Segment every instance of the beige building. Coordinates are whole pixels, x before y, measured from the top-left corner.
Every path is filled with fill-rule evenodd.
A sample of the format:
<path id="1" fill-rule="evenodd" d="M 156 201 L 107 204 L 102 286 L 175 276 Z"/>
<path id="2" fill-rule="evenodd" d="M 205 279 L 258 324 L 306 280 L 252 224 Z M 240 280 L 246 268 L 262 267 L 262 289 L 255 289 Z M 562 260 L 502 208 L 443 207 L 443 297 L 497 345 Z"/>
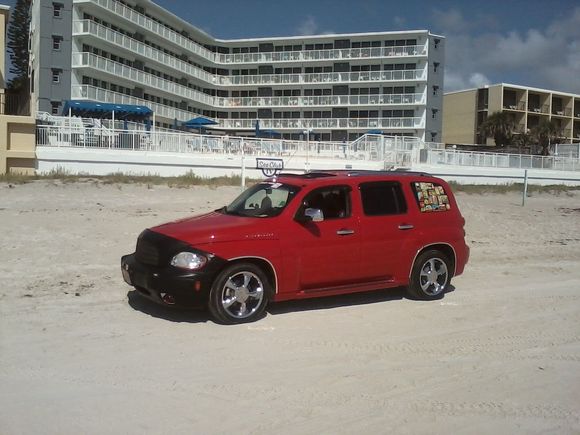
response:
<path id="1" fill-rule="evenodd" d="M 538 125 L 543 120 L 554 120 L 561 127 L 563 143 L 580 143 L 580 95 L 549 90 L 502 83 L 475 89 L 471 89 L 444 94 L 443 109 L 443 142 L 450 144 L 493 144 L 493 140 L 480 137 L 478 133 L 479 126 L 484 122 L 487 116 L 495 112 L 505 112 L 510 113 L 516 126 L 514 133 L 523 133 Z"/>
<path id="2" fill-rule="evenodd" d="M 0 175 L 10 172 L 32 174 L 35 170 L 35 121 L 33 117 L 12 115 L 13 112 L 22 113 L 15 109 L 19 102 L 12 98 L 13 96 L 5 93 L 5 84 L 6 42 L 5 38 L 9 14 L 9 6 L 0 5 L 0 124 Z"/>

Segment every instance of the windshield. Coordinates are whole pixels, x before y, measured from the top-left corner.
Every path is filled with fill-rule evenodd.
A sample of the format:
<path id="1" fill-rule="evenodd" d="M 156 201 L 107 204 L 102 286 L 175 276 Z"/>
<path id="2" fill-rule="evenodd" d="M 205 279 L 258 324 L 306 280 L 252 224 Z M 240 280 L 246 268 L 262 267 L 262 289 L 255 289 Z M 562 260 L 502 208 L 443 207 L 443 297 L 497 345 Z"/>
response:
<path id="1" fill-rule="evenodd" d="M 296 186 L 272 182 L 264 182 L 255 185 L 245 191 L 230 204 L 220 211 L 226 214 L 251 217 L 271 217 L 279 215 L 300 189 Z"/>

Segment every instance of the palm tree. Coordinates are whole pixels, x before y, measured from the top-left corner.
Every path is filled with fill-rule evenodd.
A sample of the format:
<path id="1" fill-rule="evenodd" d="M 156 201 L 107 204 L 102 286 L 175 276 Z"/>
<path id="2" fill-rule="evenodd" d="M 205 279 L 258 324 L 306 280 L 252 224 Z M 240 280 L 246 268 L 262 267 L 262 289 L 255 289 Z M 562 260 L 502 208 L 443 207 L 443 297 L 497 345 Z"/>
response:
<path id="1" fill-rule="evenodd" d="M 510 144 L 512 139 L 512 135 L 515 125 L 512 115 L 506 112 L 495 112 L 490 115 L 487 118 L 479 127 L 480 134 L 486 138 L 493 137 L 496 146 L 504 146 Z"/>
<path id="2" fill-rule="evenodd" d="M 551 150 L 553 146 L 557 141 L 558 138 L 562 137 L 562 128 L 553 120 L 543 120 L 536 126 L 531 129 L 530 134 L 541 147 L 541 155 L 546 156 L 550 155 Z"/>
<path id="3" fill-rule="evenodd" d="M 520 154 L 521 154 L 523 149 L 527 147 L 536 143 L 535 139 L 531 133 L 529 132 L 523 132 L 513 137 L 513 144 L 517 146 Z"/>

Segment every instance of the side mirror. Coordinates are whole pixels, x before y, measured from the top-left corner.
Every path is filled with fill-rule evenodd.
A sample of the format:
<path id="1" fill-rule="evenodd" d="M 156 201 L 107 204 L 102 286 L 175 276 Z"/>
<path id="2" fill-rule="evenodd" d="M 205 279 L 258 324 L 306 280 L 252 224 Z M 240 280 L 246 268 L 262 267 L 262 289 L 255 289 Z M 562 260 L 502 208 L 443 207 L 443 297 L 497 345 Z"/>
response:
<path id="1" fill-rule="evenodd" d="M 307 221 L 317 222 L 321 222 L 325 219 L 324 218 L 322 210 L 313 208 L 306 208 L 304 212 L 304 215 Z"/>

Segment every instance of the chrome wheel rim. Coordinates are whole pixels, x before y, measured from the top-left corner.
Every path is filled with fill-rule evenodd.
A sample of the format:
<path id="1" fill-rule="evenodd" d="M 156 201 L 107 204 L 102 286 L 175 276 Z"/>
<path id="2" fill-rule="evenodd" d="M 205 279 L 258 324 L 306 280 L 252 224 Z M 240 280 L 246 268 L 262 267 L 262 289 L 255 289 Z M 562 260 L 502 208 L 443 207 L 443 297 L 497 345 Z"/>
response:
<path id="1" fill-rule="evenodd" d="M 438 258 L 431 258 L 425 262 L 421 268 L 419 280 L 420 286 L 424 293 L 431 296 L 436 296 L 444 291 L 448 280 L 448 271 L 446 263 L 442 260 Z"/>
<path id="2" fill-rule="evenodd" d="M 254 273 L 247 271 L 243 271 L 229 276 L 222 290 L 222 296 L 221 300 L 222 306 L 227 314 L 233 318 L 242 319 L 249 317 L 257 311 L 261 304 L 264 297 L 263 284 L 260 278 Z"/>

